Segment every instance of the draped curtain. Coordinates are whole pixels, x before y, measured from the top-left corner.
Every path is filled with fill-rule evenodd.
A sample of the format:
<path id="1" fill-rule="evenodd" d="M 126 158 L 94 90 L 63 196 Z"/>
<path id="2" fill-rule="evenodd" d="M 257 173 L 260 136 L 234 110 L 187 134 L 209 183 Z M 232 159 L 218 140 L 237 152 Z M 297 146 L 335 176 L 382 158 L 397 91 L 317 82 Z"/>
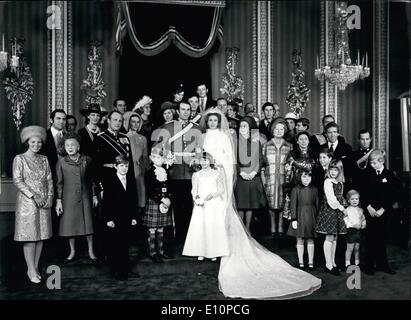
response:
<path id="1" fill-rule="evenodd" d="M 190 5 L 159 3 L 137 3 L 123 2 L 118 4 L 117 30 L 116 35 L 117 49 L 121 51 L 121 43 L 127 33 L 135 47 L 141 54 L 148 56 L 153 56 L 160 53 L 172 44 L 174 45 L 185 54 L 191 57 L 201 57 L 207 54 L 213 46 L 217 37 L 222 38 L 222 31 L 221 20 L 223 9 L 221 5 L 213 7 L 212 6 Z"/>

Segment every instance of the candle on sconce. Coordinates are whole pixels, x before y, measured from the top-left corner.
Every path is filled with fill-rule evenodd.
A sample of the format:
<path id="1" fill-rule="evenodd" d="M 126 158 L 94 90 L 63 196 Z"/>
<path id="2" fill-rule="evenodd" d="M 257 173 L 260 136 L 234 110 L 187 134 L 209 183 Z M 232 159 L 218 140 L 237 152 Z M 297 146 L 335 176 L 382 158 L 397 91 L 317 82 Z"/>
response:
<path id="1" fill-rule="evenodd" d="M 320 69 L 319 57 L 317 54 L 317 69 Z"/>
<path id="2" fill-rule="evenodd" d="M 365 67 L 368 67 L 368 54 L 366 51 L 365 63 Z"/>
<path id="3" fill-rule="evenodd" d="M 2 51 L 5 51 L 5 43 L 4 32 L 2 35 Z"/>
<path id="4" fill-rule="evenodd" d="M 360 62 L 360 54 L 358 49 L 357 51 L 357 63 L 359 66 Z"/>

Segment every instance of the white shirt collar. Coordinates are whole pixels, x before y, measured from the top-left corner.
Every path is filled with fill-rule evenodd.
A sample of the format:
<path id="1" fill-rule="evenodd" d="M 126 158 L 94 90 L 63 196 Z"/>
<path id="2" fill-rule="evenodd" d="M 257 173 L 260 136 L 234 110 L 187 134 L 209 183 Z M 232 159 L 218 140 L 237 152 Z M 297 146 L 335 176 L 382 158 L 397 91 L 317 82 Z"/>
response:
<path id="1" fill-rule="evenodd" d="M 121 175 L 118 173 L 116 173 L 118 178 L 119 178 L 120 181 L 123 185 L 125 189 L 126 187 L 126 177 L 125 175 Z"/>
<path id="2" fill-rule="evenodd" d="M 58 130 L 52 126 L 50 128 L 53 138 L 54 136 L 55 138 L 58 134 L 63 132 L 63 130 Z"/>
<path id="3" fill-rule="evenodd" d="M 333 149 L 335 150 L 337 148 L 338 144 L 338 139 L 333 143 L 329 142 L 328 140 L 328 146 L 330 149 L 331 145 L 332 144 L 333 144 Z"/>

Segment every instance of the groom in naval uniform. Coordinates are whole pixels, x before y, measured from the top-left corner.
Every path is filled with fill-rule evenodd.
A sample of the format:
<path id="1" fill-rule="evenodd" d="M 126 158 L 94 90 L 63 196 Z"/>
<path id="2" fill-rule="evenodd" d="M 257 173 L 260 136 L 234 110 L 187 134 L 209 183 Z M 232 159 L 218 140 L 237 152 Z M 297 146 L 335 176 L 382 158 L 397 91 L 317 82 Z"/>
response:
<path id="1" fill-rule="evenodd" d="M 170 151 L 174 154 L 175 158 L 174 164 L 170 167 L 169 176 L 170 182 L 171 204 L 173 209 L 175 228 L 175 236 L 177 244 L 183 244 L 187 234 L 193 208 L 193 202 L 191 193 L 192 185 L 191 180 L 192 176 L 192 172 L 189 165 L 194 157 L 201 152 L 202 142 L 202 136 L 200 127 L 196 123 L 189 121 L 192 107 L 186 102 L 180 102 L 177 111 L 178 119 L 164 125 L 162 129 L 156 131 L 153 137 L 163 148 Z"/>

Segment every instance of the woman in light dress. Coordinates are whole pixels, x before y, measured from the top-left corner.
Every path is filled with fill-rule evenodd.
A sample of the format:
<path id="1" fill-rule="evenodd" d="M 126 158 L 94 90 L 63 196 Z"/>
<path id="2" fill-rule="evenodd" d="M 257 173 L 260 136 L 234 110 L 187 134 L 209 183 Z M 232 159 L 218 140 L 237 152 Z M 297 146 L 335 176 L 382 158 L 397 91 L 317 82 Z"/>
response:
<path id="1" fill-rule="evenodd" d="M 233 205 L 233 190 L 235 174 L 235 166 L 234 147 L 226 118 L 218 109 L 212 108 L 206 111 L 201 123 L 203 128 L 207 128 L 206 118 L 208 113 L 220 114 L 221 123 L 218 130 L 207 130 L 204 136 L 204 150 L 212 155 L 224 176 L 224 192 L 222 196 L 225 210 L 225 226 L 227 233 L 229 250 L 228 255 L 222 257 L 221 259 L 218 277 L 220 291 L 227 297 L 233 297 L 264 299 L 288 299 L 308 295 L 321 287 L 321 280 L 303 271 L 293 267 L 277 255 L 271 252 L 262 246 L 250 236 L 238 215 Z"/>
<path id="2" fill-rule="evenodd" d="M 21 140 L 28 148 L 26 152 L 16 156 L 13 161 L 13 182 L 17 189 L 17 195 L 15 213 L 15 229 L 14 240 L 23 243 L 23 247 L 24 255 L 27 266 L 27 276 L 32 283 L 41 283 L 41 277 L 38 266 L 43 246 L 43 241 L 52 237 L 51 209 L 54 194 L 52 177 L 50 168 L 47 157 L 37 154 L 46 139 L 46 133 L 45 129 L 39 126 L 28 126 L 23 129 L 20 134 Z"/>

